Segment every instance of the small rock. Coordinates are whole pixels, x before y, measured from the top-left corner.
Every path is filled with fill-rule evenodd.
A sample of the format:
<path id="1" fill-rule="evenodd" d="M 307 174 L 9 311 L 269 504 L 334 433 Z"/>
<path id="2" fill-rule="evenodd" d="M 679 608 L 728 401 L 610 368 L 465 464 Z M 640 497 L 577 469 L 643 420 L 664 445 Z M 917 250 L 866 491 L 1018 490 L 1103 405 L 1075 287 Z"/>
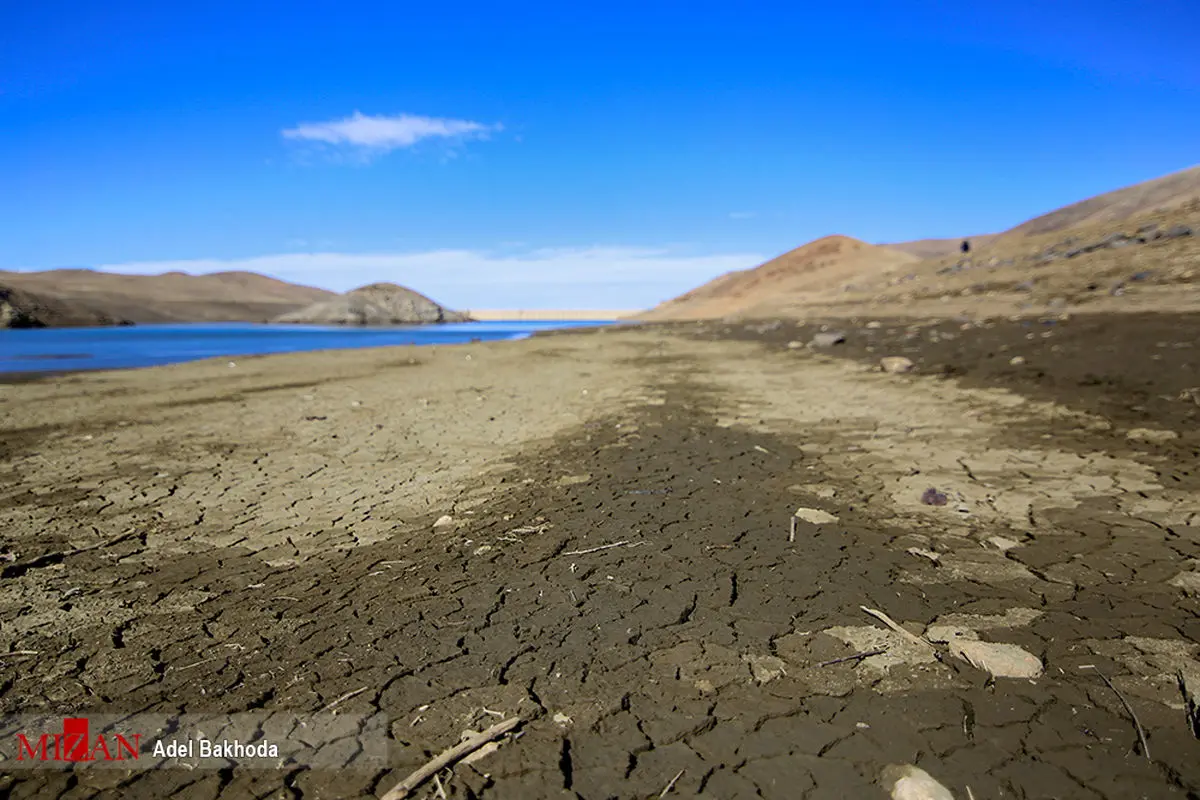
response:
<path id="1" fill-rule="evenodd" d="M 909 372 L 913 369 L 914 363 L 908 358 L 901 356 L 891 356 L 880 359 L 880 368 L 885 372 L 891 374 L 897 374 Z"/>
<path id="2" fill-rule="evenodd" d="M 1145 428 L 1135 428 L 1130 430 L 1126 434 L 1126 438 L 1131 441 L 1145 442 L 1150 443 L 1159 444 L 1174 440 L 1179 438 L 1179 434 L 1172 430 L 1157 430 Z"/>
<path id="3" fill-rule="evenodd" d="M 556 481 L 556 485 L 562 487 L 577 485 L 589 482 L 593 477 L 589 474 L 583 474 L 579 475 L 574 475 L 562 476 Z"/>
<path id="4" fill-rule="evenodd" d="M 940 558 L 940 554 L 927 549 L 916 547 L 911 547 L 906 550 L 907 554 L 925 558 L 936 564 Z"/>
<path id="5" fill-rule="evenodd" d="M 1162 237 L 1167 239 L 1184 237 L 1193 235 L 1193 231 L 1189 226 L 1182 224 L 1177 224 L 1172 226 L 1162 233 Z"/>
<path id="6" fill-rule="evenodd" d="M 872 321 L 867 323 L 865 327 L 869 329 L 877 329 L 881 327 L 881 323 L 878 321 Z"/>
<path id="7" fill-rule="evenodd" d="M 881 783 L 889 790 L 892 800 L 954 800 L 953 794 L 925 771 L 913 765 L 889 765 L 882 770 Z"/>
<path id="8" fill-rule="evenodd" d="M 1000 536 L 992 536 L 987 539 L 988 542 L 1003 552 L 1007 552 L 1009 550 L 1020 546 L 1020 543 L 1014 540 Z"/>
<path id="9" fill-rule="evenodd" d="M 955 639 L 950 642 L 950 649 L 953 654 L 964 659 L 977 668 L 988 672 L 995 677 L 1026 678 L 1037 678 L 1043 674 L 1043 665 L 1037 657 L 1015 645 L 974 640 Z"/>
<path id="10" fill-rule="evenodd" d="M 453 518 L 449 515 L 443 515 L 434 522 L 433 527 L 435 529 L 446 527 L 454 524 Z"/>
<path id="11" fill-rule="evenodd" d="M 571 724 L 573 721 L 571 717 L 561 712 L 555 712 L 552 718 L 554 723 L 564 726 Z"/>
<path id="12" fill-rule="evenodd" d="M 1026 362 L 1025 358 L 1021 356 L 1015 356 L 1008 361 L 1011 366 L 1020 366 L 1025 364 Z"/>
<path id="13" fill-rule="evenodd" d="M 828 347 L 843 343 L 847 340 L 845 334 L 841 332 L 833 331 L 815 334 L 809 344 L 810 347 Z"/>
<path id="14" fill-rule="evenodd" d="M 787 349 L 793 350 L 800 349 L 805 347 L 804 343 L 794 340 L 787 343 Z"/>
<path id="15" fill-rule="evenodd" d="M 943 506 L 947 504 L 948 500 L 947 495 L 932 487 L 925 490 L 921 497 L 921 502 L 926 505 Z"/>
<path id="16" fill-rule="evenodd" d="M 838 517 L 822 510 L 802 507 L 796 510 L 794 516 L 804 521 L 814 524 L 826 524 L 838 521 Z"/>

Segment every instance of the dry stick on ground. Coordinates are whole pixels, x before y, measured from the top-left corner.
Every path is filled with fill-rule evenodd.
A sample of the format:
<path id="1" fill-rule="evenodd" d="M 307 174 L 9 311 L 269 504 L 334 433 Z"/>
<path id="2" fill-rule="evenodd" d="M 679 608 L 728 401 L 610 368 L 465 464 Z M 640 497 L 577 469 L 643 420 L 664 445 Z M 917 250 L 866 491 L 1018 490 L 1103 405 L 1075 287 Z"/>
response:
<path id="1" fill-rule="evenodd" d="M 661 791 L 659 796 L 660 800 L 670 793 L 676 784 L 680 777 L 684 774 L 685 770 L 681 769 L 670 781 L 662 791 Z"/>
<path id="2" fill-rule="evenodd" d="M 790 519 L 790 529 L 788 542 L 795 542 L 796 522 L 796 517 L 794 514 Z"/>
<path id="3" fill-rule="evenodd" d="M 1194 737 L 1200 740 L 1200 694 L 1192 690 L 1183 670 L 1179 669 L 1177 673 L 1178 684 L 1184 699 L 1184 710 L 1188 726 Z"/>
<path id="4" fill-rule="evenodd" d="M 323 708 L 322 708 L 320 713 L 331 710 L 344 701 L 352 698 L 366 691 L 368 687 L 365 686 L 361 688 L 342 695 Z"/>
<path id="5" fill-rule="evenodd" d="M 887 648 L 878 648 L 819 663 L 817 667 L 824 667 L 846 662 L 860 660 L 887 652 Z"/>
<path id="6" fill-rule="evenodd" d="M 1120 693 L 1108 678 L 1098 668 L 1093 665 L 1086 665 L 1085 668 L 1094 670 L 1108 687 L 1114 692 L 1131 718 L 1135 727 L 1142 749 L 1144 755 L 1148 760 L 1152 760 L 1150 755 L 1144 730 L 1135 712 L 1124 696 Z"/>
<path id="7" fill-rule="evenodd" d="M 609 544 L 592 548 L 574 551 L 570 551 L 562 553 L 563 556 L 580 555 L 592 553 L 617 547 L 629 544 L 629 541 L 621 541 Z"/>
<path id="8" fill-rule="evenodd" d="M 469 737 L 455 746 L 443 752 L 424 765 L 413 772 L 398 784 L 382 796 L 381 800 L 402 800 L 410 795 L 412 791 L 444 768 L 453 764 L 476 750 L 508 733 L 522 723 L 522 717 L 513 717 Z"/>

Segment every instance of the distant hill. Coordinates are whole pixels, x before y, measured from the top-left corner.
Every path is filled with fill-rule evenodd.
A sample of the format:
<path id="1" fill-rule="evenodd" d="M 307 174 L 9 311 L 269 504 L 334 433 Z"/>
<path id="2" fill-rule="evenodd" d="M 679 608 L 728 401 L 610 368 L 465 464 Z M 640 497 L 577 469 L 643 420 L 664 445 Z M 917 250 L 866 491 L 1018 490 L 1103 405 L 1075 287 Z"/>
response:
<path id="1" fill-rule="evenodd" d="M 0 285 L 0 328 L 30 328 L 96 326 L 122 324 L 126 321 L 99 313 L 74 303 L 6 287 Z"/>
<path id="2" fill-rule="evenodd" d="M 835 292 L 861 278 L 887 273 L 919 261 L 917 257 L 900 251 L 873 245 L 848 237 L 836 235 L 816 240 L 751 269 L 727 273 L 702 286 L 635 317 L 644 320 L 675 320 L 763 314 L 773 312 L 784 313 L 784 309 L 798 297 Z"/>
<path id="3" fill-rule="evenodd" d="M 1046 305 L 1056 308 L 1066 305 L 1122 308 L 1134 306 L 1133 296 L 1155 297 L 1154 304 L 1200 304 L 1200 293 L 1195 292 L 1200 254 L 1200 166 L 1094 197 L 1042 215 L 1002 233 L 873 245 L 837 235 L 814 241 L 753 269 L 730 273 L 632 318 L 649 321 L 739 317 L 802 316 L 815 313 L 891 313 L 903 315 L 943 314 L 952 309 L 991 307 L 999 314 Z M 961 253 L 962 238 L 970 240 L 970 253 Z"/>
<path id="4" fill-rule="evenodd" d="M 226 272 L 195 276 L 179 272 L 149 276 L 116 274 L 85 269 L 61 269 L 35 272 L 0 272 L 0 284 L 103 317 L 147 323 L 178 322 L 265 321 L 287 312 L 336 295 L 326 290 L 293 284 L 249 272 Z"/>
<path id="5" fill-rule="evenodd" d="M 376 283 L 356 289 L 345 294 L 332 297 L 275 318 L 275 322 L 338 325 L 380 325 L 441 323 L 470 321 L 470 317 L 465 313 L 448 310 L 427 297 L 405 287 L 389 283 Z"/>
<path id="6" fill-rule="evenodd" d="M 1073 226 L 1118 223 L 1149 212 L 1168 211 L 1183 207 L 1193 201 L 1200 201 L 1200 166 L 1195 166 L 1175 173 L 1086 199 L 1034 218 L 1005 232 L 1003 237 L 1040 235 L 1059 231 Z"/>

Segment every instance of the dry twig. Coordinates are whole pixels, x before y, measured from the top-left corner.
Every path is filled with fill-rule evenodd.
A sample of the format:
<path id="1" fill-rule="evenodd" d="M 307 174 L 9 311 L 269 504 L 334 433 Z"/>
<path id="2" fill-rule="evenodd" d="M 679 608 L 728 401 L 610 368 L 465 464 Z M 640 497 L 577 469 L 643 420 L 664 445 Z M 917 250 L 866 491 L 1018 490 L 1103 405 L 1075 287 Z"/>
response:
<path id="1" fill-rule="evenodd" d="M 681 769 L 670 781 L 660 793 L 659 798 L 663 798 L 672 791 L 680 777 L 684 774 L 685 770 Z"/>
<path id="2" fill-rule="evenodd" d="M 560 555 L 567 556 L 588 554 L 614 548 L 629 544 L 629 542 L 624 540 L 618 542 L 596 547 L 581 550 L 564 552 Z"/>
<path id="3" fill-rule="evenodd" d="M 824 667 L 846 662 L 860 660 L 887 652 L 887 648 L 878 648 L 835 659 L 819 663 L 817 667 Z"/>
<path id="4" fill-rule="evenodd" d="M 352 698 L 366 691 L 368 687 L 364 686 L 356 690 L 344 694 L 333 701 L 319 711 L 321 713 L 331 710 L 344 701 Z"/>
<path id="5" fill-rule="evenodd" d="M 453 747 L 446 750 L 416 770 L 382 796 L 381 800 L 402 800 L 410 795 L 412 791 L 436 774 L 442 769 L 455 763 L 467 755 L 508 733 L 522 723 L 522 717 L 513 717 L 472 736 Z"/>
<path id="6" fill-rule="evenodd" d="M 1150 755 L 1144 730 L 1135 712 L 1125 697 L 1120 693 L 1109 679 L 1098 668 L 1093 665 L 1086 665 L 1082 668 L 1094 670 L 1108 687 L 1111 689 L 1120 701 L 1131 718 L 1135 727 L 1141 746 L 1143 754 L 1148 760 L 1152 760 Z"/>

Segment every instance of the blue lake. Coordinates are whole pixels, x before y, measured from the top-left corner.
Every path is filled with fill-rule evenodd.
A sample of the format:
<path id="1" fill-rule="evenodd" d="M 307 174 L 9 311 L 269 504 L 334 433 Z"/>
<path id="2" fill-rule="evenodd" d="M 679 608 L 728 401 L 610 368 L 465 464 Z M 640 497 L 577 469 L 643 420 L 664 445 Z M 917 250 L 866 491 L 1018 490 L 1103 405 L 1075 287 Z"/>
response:
<path id="1" fill-rule="evenodd" d="M 0 330 L 0 372 L 49 372 L 154 366 L 215 357 L 401 345 L 459 344 L 476 341 L 523 339 L 536 331 L 607 324 L 602 322 L 540 321 L 536 322 L 479 322 L 431 325 L 380 327 L 352 327 L 242 323 L 142 325 L 123 327 Z"/>

